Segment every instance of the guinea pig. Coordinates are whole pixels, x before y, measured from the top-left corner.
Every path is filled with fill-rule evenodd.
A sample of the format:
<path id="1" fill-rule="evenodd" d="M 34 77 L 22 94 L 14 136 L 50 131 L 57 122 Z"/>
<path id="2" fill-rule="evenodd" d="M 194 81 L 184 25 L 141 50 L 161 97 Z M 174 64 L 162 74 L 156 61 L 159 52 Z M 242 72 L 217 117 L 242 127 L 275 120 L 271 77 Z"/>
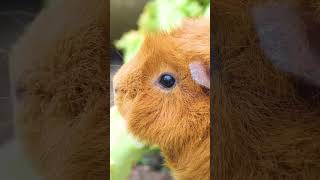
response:
<path id="1" fill-rule="evenodd" d="M 162 151 L 165 158 L 166 164 L 172 171 L 173 176 L 177 179 L 182 180 L 210 180 L 210 23 L 209 19 L 202 18 L 198 18 L 184 21 L 181 26 L 170 31 L 147 35 L 137 55 L 130 61 L 122 66 L 114 77 L 115 97 L 115 103 L 121 114 L 126 120 L 129 131 L 136 137 L 145 143 L 158 145 Z"/>
<path id="2" fill-rule="evenodd" d="M 258 0 L 239 1 L 229 0 L 218 0 L 213 2 L 213 8 L 214 16 L 212 21 L 215 27 L 213 35 L 214 39 L 215 60 L 218 60 L 213 83 L 214 101 L 213 147 L 214 179 L 224 180 L 237 179 L 249 180 L 266 179 L 280 180 L 299 179 L 320 179 L 320 141 L 319 80 L 320 60 L 318 52 L 319 48 L 319 1 L 287 0 L 276 1 Z"/>
<path id="3" fill-rule="evenodd" d="M 106 0 L 59 0 L 52 2 L 50 6 L 45 8 L 41 12 L 12 49 L 10 60 L 11 81 L 13 92 L 15 119 L 15 133 L 25 153 L 40 176 L 47 180 L 71 180 L 106 179 L 108 172 L 107 168 L 108 148 L 107 144 L 108 124 L 108 91 L 109 81 L 107 71 L 108 66 L 107 55 L 108 38 L 107 31 L 109 9 Z"/>

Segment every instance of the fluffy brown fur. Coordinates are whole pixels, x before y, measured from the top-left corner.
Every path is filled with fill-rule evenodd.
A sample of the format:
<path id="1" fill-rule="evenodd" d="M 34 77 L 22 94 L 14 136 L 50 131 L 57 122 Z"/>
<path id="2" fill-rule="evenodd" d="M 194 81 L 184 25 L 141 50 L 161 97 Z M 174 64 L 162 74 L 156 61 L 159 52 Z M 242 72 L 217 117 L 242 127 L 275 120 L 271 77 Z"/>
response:
<path id="1" fill-rule="evenodd" d="M 51 7 L 44 9 L 32 24 L 28 27 L 27 31 L 15 46 L 10 59 L 12 85 L 18 96 L 14 98 L 16 134 L 34 165 L 41 175 L 46 179 L 58 180 L 106 179 L 108 161 L 107 136 L 108 98 L 108 89 L 109 85 L 107 71 L 107 17 L 108 9 L 106 0 L 60 0 L 53 3 Z"/>
<path id="2" fill-rule="evenodd" d="M 210 57 L 210 24 L 208 19 L 188 20 L 181 27 L 168 33 L 163 32 L 156 35 L 151 35 L 146 38 L 142 47 L 136 57 L 122 67 L 117 73 L 114 79 L 114 84 L 117 89 L 115 100 L 120 112 L 128 122 L 128 128 L 135 136 L 148 143 L 159 145 L 165 157 L 167 166 L 171 168 L 176 179 L 183 180 L 208 180 L 210 176 L 210 107 L 209 90 L 200 86 L 193 81 L 189 69 L 189 64 L 195 61 L 199 61 L 209 67 Z M 156 82 L 160 74 L 166 72 L 170 72 L 177 78 L 177 85 L 171 91 L 164 90 L 157 86 Z"/>
<path id="3" fill-rule="evenodd" d="M 213 89 L 214 93 L 214 114 L 213 147 L 214 179 L 225 180 L 259 180 L 302 179 L 311 180 L 320 179 L 320 119 L 319 106 L 312 102 L 299 92 L 299 86 L 304 85 L 290 74 L 282 72 L 273 66 L 265 55 L 259 44 L 259 38 L 253 25 L 253 18 L 251 12 L 252 7 L 273 1 L 255 0 L 218 0 L 213 2 L 213 14 L 214 32 L 216 65 Z M 314 22 L 318 22 L 317 15 L 319 8 L 319 1 L 304 1 L 285 0 L 276 2 L 284 2 L 300 10 L 308 8 L 308 19 Z M 316 91 L 316 86 L 311 88 Z"/>

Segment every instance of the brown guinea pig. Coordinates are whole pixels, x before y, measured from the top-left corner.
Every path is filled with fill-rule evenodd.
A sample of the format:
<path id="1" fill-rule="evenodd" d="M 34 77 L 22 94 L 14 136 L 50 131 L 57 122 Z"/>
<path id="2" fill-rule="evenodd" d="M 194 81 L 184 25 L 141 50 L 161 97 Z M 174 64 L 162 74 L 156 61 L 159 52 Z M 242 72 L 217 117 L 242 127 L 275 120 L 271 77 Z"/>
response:
<path id="1" fill-rule="evenodd" d="M 196 19 L 183 22 L 181 27 L 175 29 L 170 32 L 164 32 L 147 36 L 138 54 L 127 64 L 123 65 L 114 77 L 115 97 L 115 102 L 120 112 L 127 121 L 129 130 L 137 137 L 141 140 L 148 143 L 158 145 L 164 154 L 167 166 L 172 170 L 175 178 L 181 180 L 209 180 L 210 176 L 210 82 L 209 74 L 210 66 L 210 24 L 209 19 Z"/>
<path id="2" fill-rule="evenodd" d="M 319 45 L 319 33 L 320 29 L 319 16 L 319 0 L 310 1 L 298 0 L 241 0 L 237 1 L 231 0 L 216 0 L 213 4 L 215 14 L 213 21 L 215 27 L 214 34 L 215 45 L 214 49 L 219 65 L 215 70 L 214 85 L 214 114 L 215 120 L 213 132 L 214 162 L 214 179 L 225 180 L 235 179 L 240 180 L 311 180 L 320 179 L 320 115 L 319 106 L 320 102 L 319 73 L 320 68 Z"/>
<path id="3" fill-rule="evenodd" d="M 106 0 L 58 0 L 52 2 L 51 6 L 44 9 L 30 26 L 11 52 L 10 65 L 14 103 L 15 119 L 15 130 L 18 139 L 21 143 L 26 154 L 39 174 L 46 180 L 87 180 L 106 179 L 108 171 L 107 166 L 108 149 L 107 144 L 108 90 L 109 81 L 106 70 L 108 66 L 107 55 L 107 45 L 109 41 L 107 37 L 108 11 Z"/>

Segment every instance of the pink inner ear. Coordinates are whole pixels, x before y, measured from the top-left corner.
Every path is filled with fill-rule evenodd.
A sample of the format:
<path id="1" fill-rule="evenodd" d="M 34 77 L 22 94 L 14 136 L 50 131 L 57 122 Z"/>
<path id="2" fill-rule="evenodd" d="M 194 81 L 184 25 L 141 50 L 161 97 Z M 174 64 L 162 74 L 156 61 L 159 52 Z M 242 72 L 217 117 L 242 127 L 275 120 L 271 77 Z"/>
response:
<path id="1" fill-rule="evenodd" d="M 190 64 L 189 63 L 189 67 L 192 78 L 196 83 L 205 87 L 209 89 L 210 89 L 210 76 L 209 69 L 203 64 L 199 62 L 194 62 Z"/>

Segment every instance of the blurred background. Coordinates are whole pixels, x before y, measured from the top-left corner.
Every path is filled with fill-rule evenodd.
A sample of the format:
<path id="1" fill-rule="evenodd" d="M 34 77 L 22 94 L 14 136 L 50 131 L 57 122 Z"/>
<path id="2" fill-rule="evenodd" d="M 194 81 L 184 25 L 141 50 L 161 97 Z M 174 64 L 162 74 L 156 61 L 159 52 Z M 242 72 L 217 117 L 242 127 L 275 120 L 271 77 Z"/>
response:
<path id="1" fill-rule="evenodd" d="M 8 67 L 8 53 L 12 45 L 23 31 L 25 26 L 32 21 L 43 5 L 43 2 L 40 0 L 30 0 L 26 1 L 18 0 L 2 0 L 0 7 L 0 74 L 0 86 L 1 84 L 0 93 L 0 144 L 2 144 L 8 140 L 13 136 L 12 127 L 12 110 L 10 102 L 9 74 Z"/>
<path id="2" fill-rule="evenodd" d="M 10 96 L 9 71 L 8 54 L 12 46 L 23 32 L 25 27 L 33 20 L 45 4 L 43 0 L 2 0 L 0 4 L 0 161 L 0 180 L 18 180 L 22 179 L 27 180 L 35 180 L 39 177 L 35 177 L 31 170 L 30 166 L 20 151 L 14 138 L 13 127 L 12 108 Z"/>
<path id="3" fill-rule="evenodd" d="M 121 66 L 124 63 L 128 62 L 137 52 L 143 41 L 144 35 L 151 32 L 157 32 L 163 30 L 168 30 L 179 25 L 183 19 L 190 17 L 209 16 L 210 12 L 210 0 L 111 0 L 111 8 L 110 6 L 111 18 L 110 30 L 112 60 L 111 63 L 110 79 L 112 80 L 114 74 Z M 137 140 L 128 133 L 125 127 L 125 121 L 121 117 L 113 103 L 113 96 L 112 81 L 110 83 L 110 92 L 111 96 L 110 101 L 111 108 L 110 111 L 110 166 L 111 180 L 172 180 L 169 170 L 163 166 L 164 161 L 158 147 L 145 145 Z"/>

